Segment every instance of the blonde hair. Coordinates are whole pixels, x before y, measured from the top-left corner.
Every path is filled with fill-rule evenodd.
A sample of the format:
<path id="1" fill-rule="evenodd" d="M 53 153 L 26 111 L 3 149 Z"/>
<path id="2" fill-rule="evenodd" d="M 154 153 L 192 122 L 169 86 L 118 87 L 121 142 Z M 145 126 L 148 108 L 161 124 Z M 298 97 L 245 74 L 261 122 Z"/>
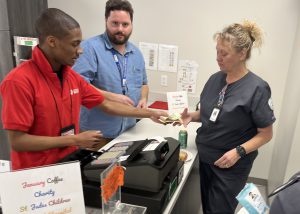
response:
<path id="1" fill-rule="evenodd" d="M 241 24 L 237 23 L 232 24 L 224 28 L 222 32 L 218 32 L 214 35 L 214 39 L 217 40 L 221 39 L 221 40 L 229 42 L 232 47 L 238 52 L 242 51 L 244 49 L 247 51 L 246 60 L 250 58 L 251 54 L 251 51 L 252 47 L 260 48 L 263 42 L 263 35 L 262 30 L 258 27 L 256 23 L 246 20 L 244 20 Z"/>

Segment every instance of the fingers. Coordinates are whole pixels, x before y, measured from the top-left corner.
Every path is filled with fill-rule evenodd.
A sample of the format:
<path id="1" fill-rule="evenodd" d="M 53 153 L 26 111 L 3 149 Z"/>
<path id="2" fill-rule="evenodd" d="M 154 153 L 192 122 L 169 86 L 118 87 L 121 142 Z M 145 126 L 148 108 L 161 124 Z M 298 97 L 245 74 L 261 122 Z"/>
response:
<path id="1" fill-rule="evenodd" d="M 101 138 L 102 136 L 103 138 L 103 135 L 101 131 L 99 130 L 95 131 L 88 131 L 91 132 L 91 137 L 93 137 L 97 140 Z"/>
<path id="2" fill-rule="evenodd" d="M 103 136 L 102 132 L 98 130 L 93 130 L 89 131 L 86 131 L 79 134 L 82 136 L 83 141 L 88 142 L 99 142 L 100 140 Z"/>
<path id="3" fill-rule="evenodd" d="M 188 123 L 183 123 L 183 125 L 186 129 L 188 124 Z"/>
<path id="4" fill-rule="evenodd" d="M 137 106 L 137 108 L 141 108 L 142 109 L 147 107 L 147 106 L 141 103 L 140 102 Z"/>
<path id="5" fill-rule="evenodd" d="M 181 126 L 183 124 L 179 122 L 175 122 L 171 124 L 174 126 Z"/>
<path id="6" fill-rule="evenodd" d="M 217 167 L 222 168 L 229 168 L 233 165 L 228 162 L 229 163 L 226 162 L 224 162 L 220 164 L 215 164 Z"/>
<path id="7" fill-rule="evenodd" d="M 129 98 L 129 97 L 122 95 L 123 97 L 123 103 L 127 105 L 134 106 L 134 101 Z"/>
<path id="8" fill-rule="evenodd" d="M 166 124 L 162 122 L 158 119 L 156 118 L 158 117 L 152 116 L 149 118 L 153 121 L 157 123 L 166 125 Z"/>
<path id="9" fill-rule="evenodd" d="M 167 117 L 169 116 L 167 112 L 165 111 L 159 111 L 160 116 L 164 116 Z"/>
<path id="10" fill-rule="evenodd" d="M 147 101 L 143 99 L 141 100 L 140 100 L 137 106 L 137 108 L 146 108 L 147 106 Z"/>
<path id="11" fill-rule="evenodd" d="M 224 156 L 223 156 L 215 162 L 214 165 L 220 168 L 231 168 L 229 167 L 233 166 L 233 164 L 230 159 L 228 159 Z"/>
<path id="12" fill-rule="evenodd" d="M 183 113 L 182 111 L 181 115 L 187 115 L 188 111 L 188 108 L 184 108 Z"/>

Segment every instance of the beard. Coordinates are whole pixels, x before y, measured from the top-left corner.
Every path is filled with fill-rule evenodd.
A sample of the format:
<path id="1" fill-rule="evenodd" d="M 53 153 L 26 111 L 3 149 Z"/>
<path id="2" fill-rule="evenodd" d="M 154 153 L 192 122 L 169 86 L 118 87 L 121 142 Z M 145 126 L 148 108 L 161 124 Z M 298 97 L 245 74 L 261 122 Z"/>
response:
<path id="1" fill-rule="evenodd" d="M 107 34 L 110 41 L 112 43 L 116 45 L 122 45 L 126 43 L 127 43 L 128 40 L 132 32 L 132 31 L 127 35 L 126 35 L 121 32 L 116 32 L 118 33 L 113 34 L 106 29 Z M 123 39 L 121 39 L 117 38 L 118 35 L 122 35 L 123 37 Z"/>

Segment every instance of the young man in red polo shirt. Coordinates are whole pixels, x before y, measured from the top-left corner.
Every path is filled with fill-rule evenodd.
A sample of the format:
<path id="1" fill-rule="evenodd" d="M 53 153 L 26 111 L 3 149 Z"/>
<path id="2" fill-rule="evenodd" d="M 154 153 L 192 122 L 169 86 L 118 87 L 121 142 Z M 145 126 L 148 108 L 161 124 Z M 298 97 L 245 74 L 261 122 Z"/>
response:
<path id="1" fill-rule="evenodd" d="M 74 151 L 79 147 L 86 148 L 92 148 L 99 144 L 102 135 L 100 131 L 88 131 L 80 133 L 78 129 L 79 119 L 80 105 L 90 108 L 97 107 L 110 114 L 121 116 L 140 117 L 145 117 L 150 118 L 157 122 L 161 115 L 167 115 L 163 112 L 152 111 L 145 109 L 139 109 L 106 100 L 100 92 L 81 78 L 71 67 L 82 52 L 80 45 L 82 38 L 82 34 L 79 24 L 69 15 L 58 9 L 51 8 L 45 10 L 36 21 L 36 29 L 40 43 L 33 51 L 31 60 L 23 63 L 8 74 L 1 84 L 1 93 L 3 101 L 2 111 L 3 125 L 8 132 L 9 141 L 12 147 L 11 154 L 12 165 L 13 169 L 19 169 L 38 166 L 55 163 L 60 159 Z"/>

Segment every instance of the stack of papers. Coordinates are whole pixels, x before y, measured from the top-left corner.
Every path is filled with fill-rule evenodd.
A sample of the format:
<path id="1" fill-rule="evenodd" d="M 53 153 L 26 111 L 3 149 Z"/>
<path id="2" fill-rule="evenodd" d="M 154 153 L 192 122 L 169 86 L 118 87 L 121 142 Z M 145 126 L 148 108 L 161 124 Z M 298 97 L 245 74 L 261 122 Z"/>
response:
<path id="1" fill-rule="evenodd" d="M 167 117 L 161 116 L 159 120 L 161 122 L 164 124 L 171 124 L 175 122 L 180 123 L 182 123 L 181 114 L 179 113 L 174 113 L 172 114 Z"/>

